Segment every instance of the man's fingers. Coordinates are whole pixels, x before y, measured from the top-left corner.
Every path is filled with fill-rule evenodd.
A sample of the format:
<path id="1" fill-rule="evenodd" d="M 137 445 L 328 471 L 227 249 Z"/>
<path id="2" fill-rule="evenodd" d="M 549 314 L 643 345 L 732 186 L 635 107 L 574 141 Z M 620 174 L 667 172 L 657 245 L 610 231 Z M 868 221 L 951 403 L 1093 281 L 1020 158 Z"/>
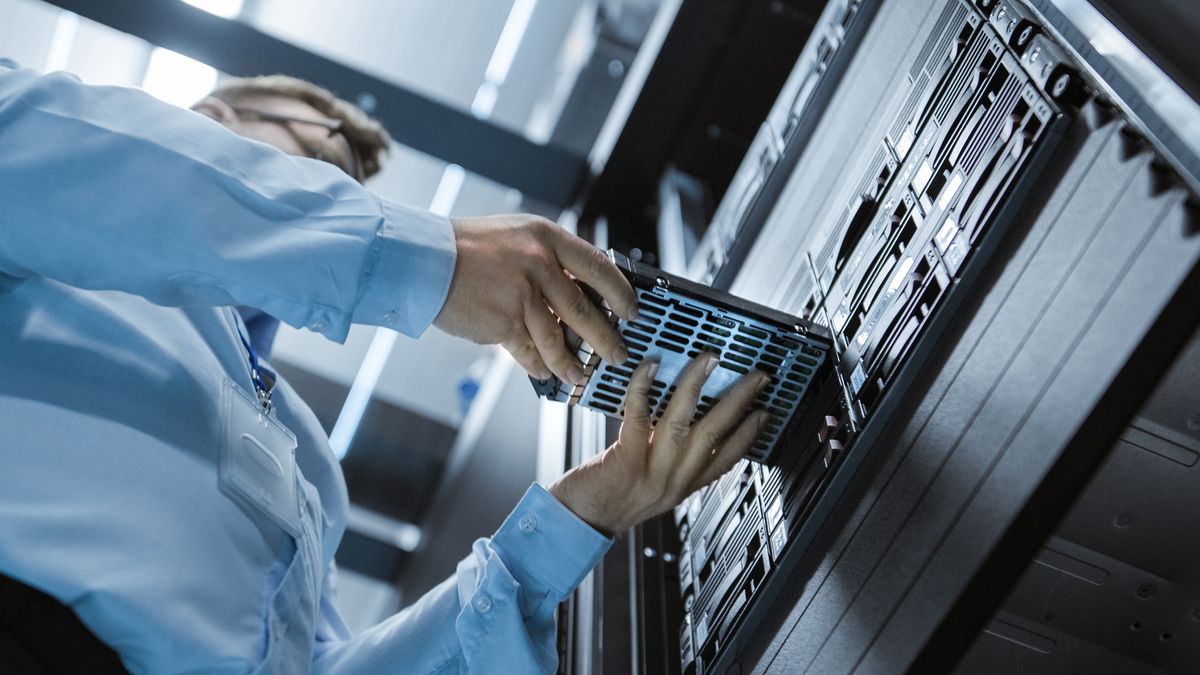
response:
<path id="1" fill-rule="evenodd" d="M 539 379 L 548 379 L 552 373 L 546 366 L 539 354 L 536 346 L 531 338 L 527 335 L 520 338 L 507 341 L 500 346 L 510 353 L 520 366 L 530 374 Z"/>
<path id="2" fill-rule="evenodd" d="M 550 278 L 543 280 L 542 291 L 548 304 L 560 318 L 578 333 L 595 351 L 614 364 L 621 364 L 629 357 L 619 334 L 606 317 L 603 310 L 591 301 L 575 282 L 557 270 L 550 273 Z"/>
<path id="3" fill-rule="evenodd" d="M 557 257 L 562 266 L 578 279 L 595 289 L 620 317 L 630 320 L 637 317 L 636 294 L 624 276 L 606 254 L 584 240 L 558 228 L 551 240 Z"/>
<path id="4" fill-rule="evenodd" d="M 708 377 L 717 366 L 717 359 L 714 355 L 705 353 L 696 357 L 688 364 L 675 382 L 675 388 L 670 401 L 659 422 L 659 426 L 669 428 L 676 432 L 685 432 L 690 428 L 697 406 L 702 388 Z"/>
<path id="5" fill-rule="evenodd" d="M 743 418 L 747 409 L 753 402 L 757 394 L 770 379 L 765 373 L 755 372 L 742 377 L 700 421 L 693 425 L 693 435 L 697 442 L 711 449 L 719 446 Z"/>
<path id="6" fill-rule="evenodd" d="M 651 428 L 649 393 L 659 366 L 659 362 L 643 361 L 633 373 L 627 392 L 624 405 L 624 415 L 621 436 L 630 435 L 629 441 L 642 447 L 647 445 Z"/>
<path id="7" fill-rule="evenodd" d="M 525 308 L 525 324 L 542 360 L 549 369 L 562 380 L 576 385 L 582 380 L 584 369 L 577 357 L 568 350 L 560 324 L 543 303 L 531 303 Z"/>
<path id="8" fill-rule="evenodd" d="M 744 456 L 758 436 L 767 418 L 765 411 L 756 411 L 747 417 L 717 450 L 713 451 L 709 462 L 689 484 L 685 494 L 690 494 L 710 483 L 726 473 Z"/>

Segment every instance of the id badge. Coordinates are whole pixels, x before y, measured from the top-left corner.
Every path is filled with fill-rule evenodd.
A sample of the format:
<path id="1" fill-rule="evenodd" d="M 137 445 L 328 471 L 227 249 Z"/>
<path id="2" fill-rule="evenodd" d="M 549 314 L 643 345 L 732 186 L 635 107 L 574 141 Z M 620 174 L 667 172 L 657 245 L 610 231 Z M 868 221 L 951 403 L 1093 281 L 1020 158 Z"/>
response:
<path id="1" fill-rule="evenodd" d="M 222 491 L 266 515 L 294 537 L 300 537 L 302 530 L 297 482 L 295 451 L 298 445 L 295 436 L 285 427 L 265 412 L 257 400 L 226 377 L 223 385 L 222 400 L 223 424 L 220 463 L 220 483 Z"/>

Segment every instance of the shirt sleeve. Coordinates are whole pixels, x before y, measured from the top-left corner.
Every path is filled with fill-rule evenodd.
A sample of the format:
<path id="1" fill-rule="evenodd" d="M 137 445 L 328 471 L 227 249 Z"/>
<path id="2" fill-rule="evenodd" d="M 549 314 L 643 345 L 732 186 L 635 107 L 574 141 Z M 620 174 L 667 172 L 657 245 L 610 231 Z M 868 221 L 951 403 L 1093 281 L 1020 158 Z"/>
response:
<path id="1" fill-rule="evenodd" d="M 307 327 L 341 342 L 354 322 L 386 326 L 413 336 L 420 334 L 440 312 L 453 275 L 456 247 L 448 219 L 379 198 L 326 162 L 290 156 L 266 144 L 245 139 L 200 114 L 170 106 L 136 89 L 88 86 L 66 73 L 44 74 L 0 63 L 0 222 L 0 274 L 19 278 L 44 277 L 84 289 L 126 291 L 163 305 L 249 305 L 297 327 Z"/>
<path id="2" fill-rule="evenodd" d="M 400 613 L 352 638 L 327 595 L 322 600 L 322 621 L 316 638 L 314 672 L 352 675 L 391 672 L 450 673 L 553 673 L 557 668 L 555 611 L 605 554 L 612 542 L 577 517 L 540 486 L 535 483 L 493 536 L 476 540 L 470 555 L 458 564 L 457 573 Z"/>

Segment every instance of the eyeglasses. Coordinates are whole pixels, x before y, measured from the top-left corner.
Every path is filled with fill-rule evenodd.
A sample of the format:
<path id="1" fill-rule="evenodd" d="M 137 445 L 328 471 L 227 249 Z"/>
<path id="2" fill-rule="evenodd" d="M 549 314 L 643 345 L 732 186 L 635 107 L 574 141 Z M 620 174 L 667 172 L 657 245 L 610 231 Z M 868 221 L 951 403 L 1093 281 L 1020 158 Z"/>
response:
<path id="1" fill-rule="evenodd" d="M 345 133 L 343 120 L 305 118 L 248 108 L 233 107 L 233 111 L 240 117 L 279 124 L 288 131 L 309 158 L 320 160 L 335 165 L 360 183 L 366 178 L 361 159 L 354 144 Z M 328 148 L 307 143 L 291 128 L 290 124 L 302 124 L 318 126 L 328 130 L 327 140 L 340 135 L 346 143 L 349 166 L 343 165 L 338 159 L 336 153 L 330 152 Z"/>

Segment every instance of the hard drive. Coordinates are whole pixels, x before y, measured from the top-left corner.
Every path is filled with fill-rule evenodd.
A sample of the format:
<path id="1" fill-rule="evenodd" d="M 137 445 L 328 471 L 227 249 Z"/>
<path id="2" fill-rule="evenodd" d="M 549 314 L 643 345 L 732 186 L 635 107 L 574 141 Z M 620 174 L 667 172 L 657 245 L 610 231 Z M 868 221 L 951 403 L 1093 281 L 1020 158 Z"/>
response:
<path id="1" fill-rule="evenodd" d="M 636 289 L 640 314 L 635 321 L 625 321 L 608 312 L 609 317 L 625 341 L 631 356 L 626 364 L 613 364 L 601 358 L 575 333 L 564 326 L 567 343 L 585 365 L 585 383 L 572 385 L 554 377 L 545 380 L 531 379 L 539 396 L 582 406 L 619 418 L 623 416 L 626 393 L 633 370 L 643 359 L 657 360 L 661 365 L 651 390 L 651 409 L 654 420 L 663 414 L 674 390 L 674 383 L 684 366 L 703 351 L 719 355 L 719 364 L 702 390 L 697 416 L 705 414 L 739 378 L 755 369 L 770 374 L 770 384 L 760 393 L 756 404 L 769 413 L 769 420 L 746 458 L 767 463 L 790 420 L 804 408 L 811 384 L 826 371 L 832 344 L 827 330 L 805 320 L 669 274 L 610 250 L 609 256 Z"/>

